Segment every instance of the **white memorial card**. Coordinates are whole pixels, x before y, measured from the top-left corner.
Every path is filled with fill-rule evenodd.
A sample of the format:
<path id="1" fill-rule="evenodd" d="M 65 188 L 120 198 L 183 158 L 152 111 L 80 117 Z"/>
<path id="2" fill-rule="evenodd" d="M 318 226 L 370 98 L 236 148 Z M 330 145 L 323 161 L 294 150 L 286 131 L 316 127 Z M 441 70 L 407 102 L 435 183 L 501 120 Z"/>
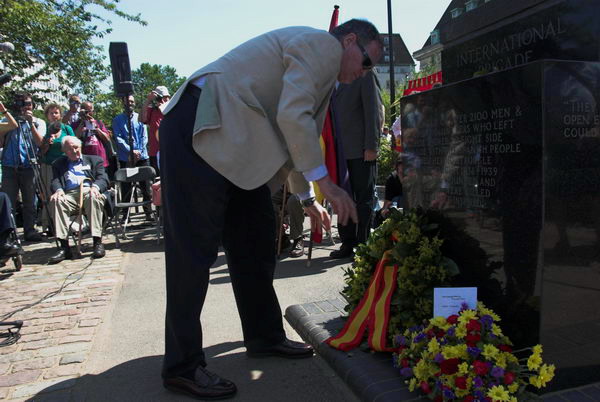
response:
<path id="1" fill-rule="evenodd" d="M 466 287 L 462 288 L 456 287 L 451 288 L 434 288 L 434 309 L 433 316 L 436 317 L 440 316 L 447 317 L 456 314 L 461 310 L 463 303 L 467 305 L 469 309 L 476 309 L 477 305 L 477 287 Z"/>

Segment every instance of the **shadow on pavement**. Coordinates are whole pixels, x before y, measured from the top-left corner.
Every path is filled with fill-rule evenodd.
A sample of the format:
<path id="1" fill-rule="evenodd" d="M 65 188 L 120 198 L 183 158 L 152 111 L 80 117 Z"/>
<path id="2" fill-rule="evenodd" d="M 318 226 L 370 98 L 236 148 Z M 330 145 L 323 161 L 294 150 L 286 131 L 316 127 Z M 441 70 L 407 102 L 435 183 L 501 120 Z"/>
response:
<path id="1" fill-rule="evenodd" d="M 348 260 L 332 259 L 328 257 L 320 257 L 318 258 L 313 258 L 311 262 L 311 266 L 307 268 L 307 262 L 306 258 L 296 259 L 287 259 L 279 261 L 275 270 L 274 279 L 281 279 L 314 275 L 319 274 L 328 269 L 344 265 L 350 265 L 352 261 Z M 231 282 L 229 275 L 211 279 L 209 284 L 223 284 Z M 216 271 L 211 271 L 211 274 L 223 274 L 228 273 L 228 269 L 223 269 Z M 218 257 L 223 259 L 223 263 L 225 263 L 224 257 Z"/>
<path id="2" fill-rule="evenodd" d="M 80 377 L 73 386 L 73 380 L 67 380 L 40 391 L 37 395 L 30 397 L 27 401 L 112 401 L 181 401 L 190 399 L 163 389 L 161 375 L 162 356 L 147 356 L 122 363 L 98 374 L 90 374 Z M 303 384 L 302 373 L 314 368 L 310 358 L 299 361 L 284 361 L 280 359 L 251 359 L 246 357 L 242 342 L 228 342 L 221 344 L 205 348 L 210 370 L 234 381 L 238 387 L 238 394 L 234 400 L 255 401 L 270 400 L 303 401 L 296 387 L 307 387 L 311 384 Z"/>

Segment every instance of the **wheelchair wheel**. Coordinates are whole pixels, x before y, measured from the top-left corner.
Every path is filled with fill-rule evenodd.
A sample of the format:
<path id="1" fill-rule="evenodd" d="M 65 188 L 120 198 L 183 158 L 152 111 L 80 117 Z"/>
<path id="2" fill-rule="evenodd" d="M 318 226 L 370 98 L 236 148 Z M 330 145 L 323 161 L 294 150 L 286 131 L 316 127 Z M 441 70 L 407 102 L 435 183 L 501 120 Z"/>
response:
<path id="1" fill-rule="evenodd" d="M 12 256 L 13 261 L 16 271 L 20 271 L 22 267 L 23 263 L 22 255 L 20 254 L 13 257 Z"/>

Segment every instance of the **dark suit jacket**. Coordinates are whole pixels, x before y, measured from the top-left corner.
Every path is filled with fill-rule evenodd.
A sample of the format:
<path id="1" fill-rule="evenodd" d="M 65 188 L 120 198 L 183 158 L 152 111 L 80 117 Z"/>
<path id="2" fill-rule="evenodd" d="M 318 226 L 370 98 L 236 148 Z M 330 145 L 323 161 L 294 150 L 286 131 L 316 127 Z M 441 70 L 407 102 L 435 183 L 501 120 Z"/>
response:
<path id="1" fill-rule="evenodd" d="M 103 165 L 103 160 L 101 157 L 93 155 L 82 155 L 82 158 L 84 167 L 89 165 L 89 169 L 84 170 L 85 175 L 91 179 L 93 184 L 96 184 L 99 188 L 100 193 L 104 193 L 108 188 L 109 184 L 109 180 Z M 67 156 L 61 156 L 52 164 L 53 170 L 53 179 L 51 185 L 52 193 L 55 193 L 57 190 L 66 188 L 66 175 L 68 171 L 69 160 Z"/>
<path id="2" fill-rule="evenodd" d="M 379 84 L 374 73 L 370 71 L 364 76 L 349 84 L 339 84 L 333 102 L 334 111 L 338 125 L 343 147 L 345 159 L 351 159 L 363 158 L 365 149 L 378 150 L 382 123 L 381 100 Z"/>

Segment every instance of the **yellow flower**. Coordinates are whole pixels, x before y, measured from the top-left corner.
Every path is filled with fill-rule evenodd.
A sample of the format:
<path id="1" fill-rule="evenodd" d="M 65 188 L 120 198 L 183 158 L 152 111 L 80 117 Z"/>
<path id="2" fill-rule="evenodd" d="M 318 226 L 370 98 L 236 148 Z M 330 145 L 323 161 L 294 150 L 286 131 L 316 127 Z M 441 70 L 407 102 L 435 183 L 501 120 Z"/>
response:
<path id="1" fill-rule="evenodd" d="M 447 322 L 447 319 L 443 317 L 434 317 L 430 322 L 432 325 L 440 328 L 444 330 L 445 332 L 449 327 L 450 329 L 451 324 Z"/>
<path id="2" fill-rule="evenodd" d="M 494 345 L 489 344 L 485 344 L 482 353 L 485 357 L 489 359 L 493 359 L 498 355 L 499 351 Z"/>
<path id="3" fill-rule="evenodd" d="M 420 380 L 426 379 L 428 375 L 429 371 L 426 361 L 423 359 L 416 364 L 414 371 L 414 374 L 417 379 Z"/>
<path id="4" fill-rule="evenodd" d="M 507 365 L 507 362 L 506 353 L 499 353 L 496 357 L 496 366 L 498 366 L 504 369 L 506 369 Z"/>
<path id="5" fill-rule="evenodd" d="M 473 310 L 465 310 L 461 312 L 459 317 L 458 318 L 458 322 L 466 324 L 467 323 L 472 319 L 476 319 L 477 317 L 477 313 Z"/>
<path id="6" fill-rule="evenodd" d="M 540 355 L 541 355 L 542 351 L 542 345 L 538 344 L 539 345 L 536 345 L 532 348 L 533 352 L 533 354 Z"/>
<path id="7" fill-rule="evenodd" d="M 492 333 L 498 337 L 502 336 L 502 332 L 501 328 L 497 325 L 496 324 L 492 324 Z"/>
<path id="8" fill-rule="evenodd" d="M 540 386 L 542 387 L 546 385 L 547 383 L 553 379 L 555 372 L 555 367 L 556 366 L 552 365 L 543 364 L 540 369 L 539 372 L 539 376 Z"/>
<path id="9" fill-rule="evenodd" d="M 510 400 L 510 396 L 507 390 L 501 385 L 497 386 L 494 386 L 487 392 L 487 396 L 491 398 L 492 400 L 502 402 L 509 402 Z"/>
<path id="10" fill-rule="evenodd" d="M 512 397 L 511 395 L 509 402 L 518 402 L 517 398 L 516 397 Z"/>
<path id="11" fill-rule="evenodd" d="M 496 320 L 496 322 L 501 320 L 499 316 L 492 310 L 485 307 L 485 306 L 482 302 L 478 302 L 478 309 L 480 316 L 486 315 L 490 315 L 495 322 Z"/>
<path id="12" fill-rule="evenodd" d="M 510 393 L 514 393 L 518 391 L 519 387 L 519 384 L 516 382 L 515 382 L 508 386 L 508 390 Z"/>
<path id="13" fill-rule="evenodd" d="M 529 379 L 530 384 L 538 388 L 541 388 L 541 384 L 540 379 L 536 376 L 531 376 Z"/>
<path id="14" fill-rule="evenodd" d="M 465 362 L 462 362 L 458 367 L 458 373 L 461 375 L 465 375 L 468 373 L 469 369 L 469 364 Z"/>
<path id="15" fill-rule="evenodd" d="M 528 358 L 527 362 L 527 366 L 529 370 L 537 370 L 540 366 L 542 362 L 542 360 L 539 354 L 533 354 Z"/>
<path id="16" fill-rule="evenodd" d="M 414 392 L 417 387 L 417 379 L 414 377 L 410 379 L 409 386 L 409 391 Z"/>
<path id="17" fill-rule="evenodd" d="M 427 347 L 430 353 L 436 354 L 439 352 L 440 348 L 440 346 L 436 338 L 432 338 L 429 343 Z"/>
<path id="18" fill-rule="evenodd" d="M 466 324 L 459 324 L 456 329 L 455 332 L 455 336 L 460 339 L 462 339 L 467 336 Z"/>
<path id="19" fill-rule="evenodd" d="M 465 389 L 456 389 L 455 392 L 456 396 L 461 398 L 469 394 L 470 392 L 469 390 Z"/>

